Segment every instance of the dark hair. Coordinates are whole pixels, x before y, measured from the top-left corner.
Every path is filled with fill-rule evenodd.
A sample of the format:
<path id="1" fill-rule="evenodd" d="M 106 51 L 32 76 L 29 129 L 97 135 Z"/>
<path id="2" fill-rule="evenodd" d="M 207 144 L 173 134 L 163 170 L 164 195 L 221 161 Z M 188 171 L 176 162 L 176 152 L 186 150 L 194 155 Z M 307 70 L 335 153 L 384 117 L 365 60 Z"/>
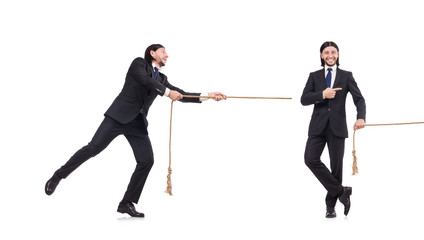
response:
<path id="1" fill-rule="evenodd" d="M 153 44 L 148 47 L 147 48 L 145 52 L 145 58 L 144 58 L 148 63 L 152 63 L 153 59 L 154 60 L 150 53 L 151 50 L 155 51 L 160 48 L 164 48 L 165 47 L 160 44 Z"/>
<path id="2" fill-rule="evenodd" d="M 326 41 L 328 42 L 324 42 L 321 46 L 320 49 L 320 53 L 322 53 L 325 48 L 331 46 L 336 48 L 337 50 L 337 52 L 339 52 L 339 48 L 338 48 L 337 44 L 331 41 Z M 320 57 L 321 62 L 321 66 L 324 66 L 325 64 L 324 60 L 321 58 Z M 339 59 L 338 57 L 336 63 L 338 67 L 339 65 Z"/>

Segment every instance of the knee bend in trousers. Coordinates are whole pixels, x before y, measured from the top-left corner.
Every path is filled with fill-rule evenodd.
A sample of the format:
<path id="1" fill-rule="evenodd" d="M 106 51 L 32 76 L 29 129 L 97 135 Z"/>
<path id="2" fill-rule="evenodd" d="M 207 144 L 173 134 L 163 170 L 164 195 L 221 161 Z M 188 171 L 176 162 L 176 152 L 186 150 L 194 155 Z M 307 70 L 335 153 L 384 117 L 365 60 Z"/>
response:
<path id="1" fill-rule="evenodd" d="M 313 158 L 310 157 L 305 155 L 305 157 L 304 161 L 307 167 L 308 166 L 310 168 L 318 165 L 321 164 L 321 161 L 318 157 L 317 159 Z"/>
<path id="2" fill-rule="evenodd" d="M 93 157 L 97 155 L 103 150 L 104 150 L 104 147 L 101 147 L 97 145 L 90 143 L 89 144 L 85 146 L 80 150 L 85 153 L 90 156 L 88 157 Z"/>
<path id="3" fill-rule="evenodd" d="M 145 158 L 141 161 L 137 161 L 137 168 L 146 169 L 151 169 L 154 163 L 154 161 L 153 157 L 149 157 Z"/>
<path id="4" fill-rule="evenodd" d="M 153 162 L 140 162 L 138 163 L 137 163 L 136 167 L 136 171 L 145 171 L 149 172 L 151 169 L 153 165 Z"/>
<path id="5" fill-rule="evenodd" d="M 149 168 L 152 168 L 154 164 L 154 160 L 153 157 L 147 161 L 147 164 Z"/>

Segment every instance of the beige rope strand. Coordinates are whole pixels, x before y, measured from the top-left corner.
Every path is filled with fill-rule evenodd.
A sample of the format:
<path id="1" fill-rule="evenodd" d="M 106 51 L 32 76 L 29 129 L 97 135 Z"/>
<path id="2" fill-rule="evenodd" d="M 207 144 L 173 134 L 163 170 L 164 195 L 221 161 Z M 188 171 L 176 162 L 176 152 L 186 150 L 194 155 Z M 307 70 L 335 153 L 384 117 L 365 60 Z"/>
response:
<path id="1" fill-rule="evenodd" d="M 237 96 L 227 96 L 227 98 L 231 98 L 248 99 L 291 99 L 293 98 L 287 97 L 253 97 Z M 213 98 L 215 97 L 205 96 L 188 95 L 183 95 L 183 98 Z"/>
<path id="2" fill-rule="evenodd" d="M 355 128 L 353 135 L 353 148 L 352 152 L 353 160 L 352 168 L 353 172 L 352 175 L 355 175 L 359 173 L 357 165 L 357 160 L 355 146 L 355 138 L 356 130 Z"/>
<path id="3" fill-rule="evenodd" d="M 409 122 L 407 123 L 394 123 L 378 124 L 365 124 L 365 126 L 381 126 L 396 125 L 403 125 L 418 124 L 424 124 L 424 122 Z"/>
<path id="4" fill-rule="evenodd" d="M 171 105 L 170 120 L 170 128 L 169 145 L 169 163 L 167 179 L 167 187 L 165 192 L 169 194 L 170 196 L 174 195 L 172 193 L 172 187 L 171 176 L 172 172 L 171 165 L 171 146 L 172 128 L 172 124 L 173 106 L 173 102 L 175 101 L 171 101 Z"/>
<path id="5" fill-rule="evenodd" d="M 358 171 L 357 162 L 356 152 L 355 145 L 355 137 L 356 129 L 354 130 L 353 139 L 353 151 L 352 149 L 353 162 L 352 167 L 353 171 L 352 175 L 355 175 L 359 173 Z M 377 124 L 365 124 L 365 126 L 384 126 L 401 125 L 419 124 L 424 124 L 424 122 L 410 122 L 406 123 L 395 123 Z"/>

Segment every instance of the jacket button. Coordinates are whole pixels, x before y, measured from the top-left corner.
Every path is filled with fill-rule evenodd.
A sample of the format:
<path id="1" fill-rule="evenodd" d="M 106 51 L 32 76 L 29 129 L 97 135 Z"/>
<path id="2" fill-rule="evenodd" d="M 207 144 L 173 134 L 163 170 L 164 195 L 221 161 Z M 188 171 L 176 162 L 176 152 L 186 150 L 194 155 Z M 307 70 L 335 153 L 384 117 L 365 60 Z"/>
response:
<path id="1" fill-rule="evenodd" d="M 331 111 L 330 107 L 328 110 L 329 111 Z"/>

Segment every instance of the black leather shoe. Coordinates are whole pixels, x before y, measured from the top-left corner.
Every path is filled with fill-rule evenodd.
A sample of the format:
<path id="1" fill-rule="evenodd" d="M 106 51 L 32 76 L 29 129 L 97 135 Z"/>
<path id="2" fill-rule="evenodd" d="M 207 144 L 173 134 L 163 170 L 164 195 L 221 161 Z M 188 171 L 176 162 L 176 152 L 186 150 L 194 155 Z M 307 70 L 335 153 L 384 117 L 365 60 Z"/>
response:
<path id="1" fill-rule="evenodd" d="M 45 192 L 48 196 L 49 195 L 53 194 L 57 186 L 61 180 L 63 178 L 58 177 L 55 173 L 46 183 L 45 188 Z"/>
<path id="2" fill-rule="evenodd" d="M 348 215 L 351 205 L 350 196 L 352 193 L 352 187 L 343 187 L 343 190 L 339 198 L 340 202 L 344 205 L 345 209 L 344 210 L 344 215 Z"/>
<path id="3" fill-rule="evenodd" d="M 130 202 L 123 205 L 120 204 L 118 207 L 117 211 L 120 213 L 126 213 L 130 215 L 132 217 L 144 217 L 144 214 L 136 211 L 134 205 Z"/>
<path id="4" fill-rule="evenodd" d="M 326 218 L 335 218 L 337 216 L 334 208 L 332 207 L 327 207 L 326 216 Z"/>

